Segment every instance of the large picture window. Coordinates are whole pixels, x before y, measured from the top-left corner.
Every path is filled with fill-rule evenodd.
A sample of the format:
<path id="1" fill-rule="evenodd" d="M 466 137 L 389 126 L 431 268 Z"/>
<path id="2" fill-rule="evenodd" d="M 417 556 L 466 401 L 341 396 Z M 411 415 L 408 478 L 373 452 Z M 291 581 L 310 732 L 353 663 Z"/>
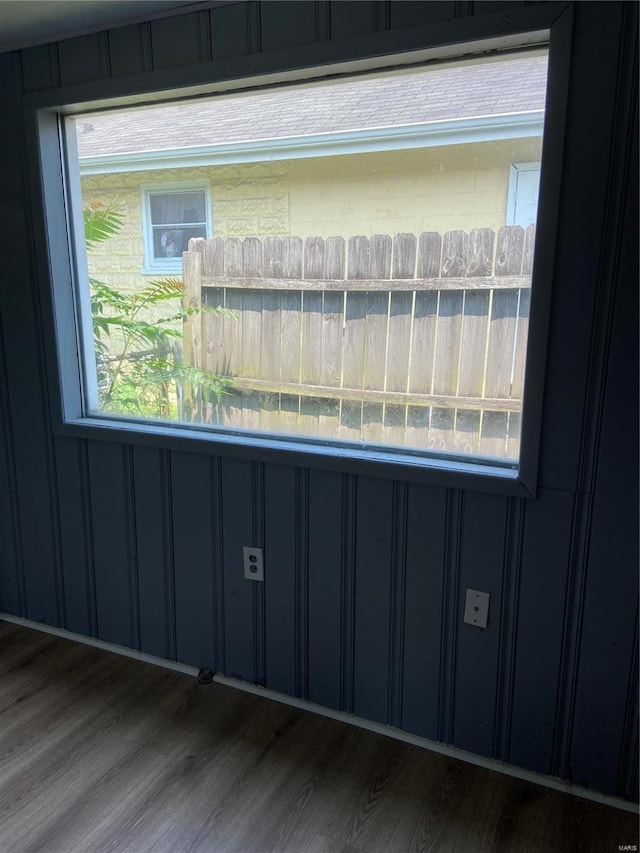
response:
<path id="1" fill-rule="evenodd" d="M 165 423 L 204 436 L 344 454 L 415 466 L 519 472 L 531 304 L 544 135 L 548 51 L 539 47 L 489 56 L 268 87 L 153 105 L 74 112 L 63 119 L 75 262 L 75 299 L 83 378 L 79 404 L 84 418 L 141 428 Z"/>

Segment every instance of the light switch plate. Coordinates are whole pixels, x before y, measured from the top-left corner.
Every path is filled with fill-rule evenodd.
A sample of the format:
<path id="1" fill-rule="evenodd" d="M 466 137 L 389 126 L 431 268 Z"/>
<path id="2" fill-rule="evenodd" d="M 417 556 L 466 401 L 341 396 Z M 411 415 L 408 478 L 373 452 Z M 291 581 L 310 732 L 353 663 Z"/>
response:
<path id="1" fill-rule="evenodd" d="M 490 595 L 488 593 L 472 589 L 467 589 L 466 594 L 464 618 L 464 623 L 476 627 L 483 629 L 488 628 L 489 605 Z"/>

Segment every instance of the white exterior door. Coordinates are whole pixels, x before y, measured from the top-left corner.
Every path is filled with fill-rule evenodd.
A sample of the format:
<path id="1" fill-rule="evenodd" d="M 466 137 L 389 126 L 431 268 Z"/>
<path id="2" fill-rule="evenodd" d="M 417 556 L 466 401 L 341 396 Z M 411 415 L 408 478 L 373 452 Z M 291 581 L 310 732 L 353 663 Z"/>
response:
<path id="1" fill-rule="evenodd" d="M 526 229 L 527 226 L 536 222 L 539 190 L 540 170 L 540 163 L 516 163 L 511 166 L 509 185 L 507 209 L 507 225 L 519 225 Z"/>

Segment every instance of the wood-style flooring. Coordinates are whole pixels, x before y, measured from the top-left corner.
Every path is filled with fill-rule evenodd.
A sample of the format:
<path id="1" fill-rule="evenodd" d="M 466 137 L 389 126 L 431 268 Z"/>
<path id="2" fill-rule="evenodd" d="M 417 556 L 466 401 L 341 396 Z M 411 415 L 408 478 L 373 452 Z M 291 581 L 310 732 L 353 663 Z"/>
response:
<path id="1" fill-rule="evenodd" d="M 615 853 L 622 844 L 639 844 L 636 815 L 560 793 L 420 749 L 392 739 L 220 685 L 199 686 L 193 678 L 0 621 L 0 852 L 5 853 L 290 853 L 397 853 L 427 851 L 438 853 Z"/>

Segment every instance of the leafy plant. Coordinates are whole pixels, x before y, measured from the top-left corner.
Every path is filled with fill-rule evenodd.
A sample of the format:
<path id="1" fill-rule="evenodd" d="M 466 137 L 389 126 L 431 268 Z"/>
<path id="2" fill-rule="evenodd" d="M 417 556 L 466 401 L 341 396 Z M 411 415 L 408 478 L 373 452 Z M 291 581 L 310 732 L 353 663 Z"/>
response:
<path id="1" fill-rule="evenodd" d="M 127 292 L 90 278 L 90 289 L 100 408 L 104 411 L 155 418 L 203 420 L 204 403 L 214 398 L 218 401 L 228 390 L 230 379 L 183 363 L 181 357 L 182 323 L 189 315 L 208 310 L 218 313 L 228 313 L 223 309 L 185 308 L 182 303 L 184 288 L 182 281 L 172 278 L 150 281 L 140 291 Z M 87 250 L 121 232 L 125 217 L 118 209 L 93 201 L 84 211 L 85 242 Z M 183 406 L 185 387 L 188 391 L 189 406 Z"/>

